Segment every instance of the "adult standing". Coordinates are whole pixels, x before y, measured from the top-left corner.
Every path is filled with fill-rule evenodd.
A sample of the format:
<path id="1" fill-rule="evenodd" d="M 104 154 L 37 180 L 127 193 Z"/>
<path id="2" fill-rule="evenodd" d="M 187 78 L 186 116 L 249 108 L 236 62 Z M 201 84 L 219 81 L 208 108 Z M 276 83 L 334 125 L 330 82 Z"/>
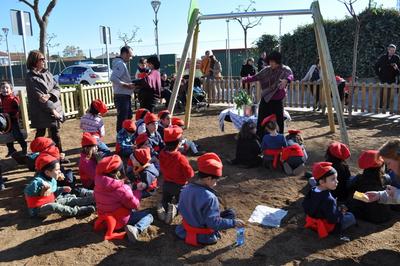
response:
<path id="1" fill-rule="evenodd" d="M 258 58 L 257 65 L 257 71 L 260 72 L 266 65 L 267 56 L 266 52 L 262 52 L 259 59 Z"/>
<path id="2" fill-rule="evenodd" d="M 34 50 L 29 53 L 27 61 L 27 69 L 29 70 L 26 76 L 26 88 L 28 99 L 28 110 L 31 121 L 31 127 L 36 129 L 36 133 L 35 138 L 42 137 L 46 135 L 46 129 L 48 129 L 51 138 L 62 153 L 62 148 L 60 134 L 60 125 L 64 120 L 64 114 L 62 108 L 60 97 L 60 88 L 53 78 L 53 76 L 45 67 L 45 57 L 40 51 Z"/>
<path id="3" fill-rule="evenodd" d="M 164 72 L 161 76 L 161 97 L 165 99 L 165 106 L 167 109 L 169 104 L 170 98 L 172 94 L 171 89 L 170 91 L 171 82 L 168 78 L 167 74 L 165 73 Z"/>
<path id="4" fill-rule="evenodd" d="M 301 81 L 304 82 L 320 82 L 321 78 L 321 73 L 319 61 L 319 58 L 317 58 L 316 62 L 310 67 L 307 73 Z M 318 112 L 321 108 L 320 103 L 320 85 L 318 84 L 316 88 L 316 92 L 314 96 L 316 105 L 317 105 L 317 110 Z M 312 89 L 311 90 L 312 95 L 314 93 Z M 315 106 L 313 108 L 315 111 Z"/>
<path id="5" fill-rule="evenodd" d="M 209 76 L 210 68 L 210 51 L 207 50 L 201 61 L 200 68 L 201 71 L 203 76 Z"/>
<path id="6" fill-rule="evenodd" d="M 252 76 L 256 74 L 256 70 L 254 66 L 254 60 L 253 58 L 249 58 L 246 60 L 246 64 L 242 65 L 241 71 L 240 74 L 243 79 L 243 77 Z M 245 88 L 248 92 L 249 93 L 250 88 L 250 84 L 246 83 L 242 83 L 244 89 Z"/>
<path id="7" fill-rule="evenodd" d="M 114 100 L 115 106 L 117 110 L 117 120 L 116 129 L 118 133 L 122 127 L 122 122 L 127 119 L 132 119 L 132 96 L 135 87 L 131 80 L 131 76 L 128 69 L 127 64 L 133 56 L 133 52 L 132 48 L 128 46 L 125 46 L 120 49 L 120 56 L 114 59 L 112 65 L 112 74 L 109 80 L 112 82 L 114 93 Z"/>
<path id="8" fill-rule="evenodd" d="M 283 101 L 286 96 L 286 91 L 288 83 L 293 80 L 293 75 L 291 70 L 288 66 L 281 64 L 281 54 L 274 50 L 268 57 L 268 66 L 263 69 L 255 75 L 243 78 L 242 81 L 247 82 L 252 82 L 259 81 L 262 89 L 261 98 L 259 105 L 257 127 L 257 133 L 261 140 L 264 134 L 261 125 L 263 119 L 272 114 L 276 115 L 279 128 L 279 133 L 284 134 L 284 119 L 283 112 L 284 114 Z"/>
<path id="9" fill-rule="evenodd" d="M 216 55 L 212 55 L 208 58 L 210 58 L 210 62 L 209 77 L 212 79 L 216 79 L 218 80 L 222 78 L 222 66 L 220 62 L 215 56 Z"/>
<path id="10" fill-rule="evenodd" d="M 389 83 L 387 84 L 395 83 L 397 75 L 399 75 L 400 59 L 399 55 L 396 54 L 396 47 L 393 43 L 387 46 L 387 52 L 380 56 L 374 67 L 376 75 L 377 75 L 381 83 Z M 383 101 L 383 87 L 380 92 L 380 106 L 382 109 Z M 390 94 L 390 90 L 388 90 L 387 97 L 387 107 L 389 106 Z"/>
<path id="11" fill-rule="evenodd" d="M 138 81 L 136 85 L 139 89 L 139 93 L 138 93 L 140 105 L 141 108 L 145 108 L 149 110 L 149 111 L 153 113 L 156 105 L 157 99 L 160 99 L 161 95 L 161 79 L 159 70 L 160 66 L 160 62 L 156 56 L 152 56 L 147 59 L 147 63 L 149 70 L 150 68 L 150 73 L 144 78 Z"/>

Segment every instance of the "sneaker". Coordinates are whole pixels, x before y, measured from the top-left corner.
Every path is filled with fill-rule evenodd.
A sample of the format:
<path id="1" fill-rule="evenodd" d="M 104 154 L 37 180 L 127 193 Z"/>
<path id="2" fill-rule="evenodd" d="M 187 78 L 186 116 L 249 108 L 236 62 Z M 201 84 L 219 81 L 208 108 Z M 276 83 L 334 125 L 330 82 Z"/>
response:
<path id="1" fill-rule="evenodd" d="M 15 148 L 14 150 L 8 151 L 7 155 L 4 157 L 8 158 L 12 156 L 16 151 Z"/>
<path id="2" fill-rule="evenodd" d="M 165 220 L 164 220 L 166 224 L 171 224 L 173 219 L 177 214 L 176 206 L 173 204 L 169 203 L 168 206 L 168 210 L 166 214 Z"/>
<path id="3" fill-rule="evenodd" d="M 126 225 L 125 227 L 125 231 L 127 234 L 129 242 L 134 243 L 138 240 L 139 235 L 139 231 L 137 227 L 130 225 Z"/>
<path id="4" fill-rule="evenodd" d="M 78 216 L 85 215 L 89 215 L 94 212 L 96 211 L 94 210 L 96 210 L 94 206 L 90 205 L 88 206 L 82 206 L 78 208 L 77 216 L 78 214 Z"/>
<path id="5" fill-rule="evenodd" d="M 290 176 L 294 174 L 294 172 L 291 167 L 288 163 L 284 162 L 283 165 L 283 167 L 285 174 Z"/>
<path id="6" fill-rule="evenodd" d="M 164 208 L 161 203 L 158 203 L 157 208 L 157 215 L 159 220 L 164 221 L 165 221 L 166 215 L 165 209 Z"/>

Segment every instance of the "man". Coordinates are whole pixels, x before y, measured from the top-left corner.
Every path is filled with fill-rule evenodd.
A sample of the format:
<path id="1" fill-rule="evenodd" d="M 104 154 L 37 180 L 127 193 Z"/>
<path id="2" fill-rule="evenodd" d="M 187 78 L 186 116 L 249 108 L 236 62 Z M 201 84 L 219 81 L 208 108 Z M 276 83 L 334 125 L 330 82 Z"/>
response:
<path id="1" fill-rule="evenodd" d="M 203 76 L 209 76 L 210 72 L 210 51 L 207 50 L 205 53 L 205 55 L 202 59 L 200 67 L 201 73 L 202 71 Z"/>
<path id="2" fill-rule="evenodd" d="M 114 95 L 114 100 L 117 111 L 117 122 L 116 129 L 118 133 L 122 127 L 122 122 L 127 119 L 132 119 L 132 110 L 131 101 L 132 95 L 134 91 L 135 85 L 131 81 L 131 77 L 127 67 L 127 64 L 133 56 L 133 52 L 132 48 L 128 46 L 123 46 L 120 51 L 120 56 L 113 60 L 112 69 L 112 74 L 110 79 L 113 85 Z"/>
<path id="3" fill-rule="evenodd" d="M 258 58 L 257 65 L 257 71 L 260 72 L 266 65 L 266 60 L 267 56 L 266 52 L 262 52 L 259 59 Z"/>
<path id="4" fill-rule="evenodd" d="M 381 83 L 386 83 L 390 84 L 396 82 L 396 78 L 399 73 L 400 58 L 396 53 L 395 55 L 396 50 L 396 46 L 394 44 L 390 44 L 387 48 L 387 52 L 380 56 L 374 67 L 376 75 L 378 76 Z M 380 108 L 382 108 L 383 102 L 383 87 L 380 93 Z M 389 105 L 390 95 L 390 90 L 388 90 L 387 97 L 387 104 L 386 109 Z"/>

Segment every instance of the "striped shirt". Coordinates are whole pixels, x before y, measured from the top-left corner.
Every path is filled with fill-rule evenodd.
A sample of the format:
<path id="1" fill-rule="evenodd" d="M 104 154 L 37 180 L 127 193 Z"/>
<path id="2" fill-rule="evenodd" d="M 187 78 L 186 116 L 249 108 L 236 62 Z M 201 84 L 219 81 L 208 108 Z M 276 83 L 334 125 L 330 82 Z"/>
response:
<path id="1" fill-rule="evenodd" d="M 93 133 L 98 136 L 100 137 L 104 137 L 105 133 L 105 129 L 103 120 L 101 116 L 99 115 L 94 115 L 90 113 L 86 113 L 81 117 L 80 122 L 80 128 L 81 128 L 83 132 L 88 132 Z"/>

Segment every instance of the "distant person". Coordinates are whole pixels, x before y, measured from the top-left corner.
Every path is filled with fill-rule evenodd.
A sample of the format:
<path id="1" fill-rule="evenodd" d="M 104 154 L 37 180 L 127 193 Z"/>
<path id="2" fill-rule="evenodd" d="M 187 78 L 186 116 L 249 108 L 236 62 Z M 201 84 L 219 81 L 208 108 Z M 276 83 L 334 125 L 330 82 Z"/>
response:
<path id="1" fill-rule="evenodd" d="M 377 62 L 376 62 L 374 67 L 376 75 L 377 75 L 381 83 L 386 83 L 391 84 L 396 82 L 396 78 L 400 72 L 399 68 L 400 64 L 400 57 L 396 53 L 396 47 L 394 44 L 390 44 L 387 48 L 387 52 L 379 57 Z M 383 101 L 383 87 L 380 93 L 380 106 L 382 109 Z M 389 106 L 390 96 L 390 90 L 388 90 L 387 97 L 387 107 Z"/>
<path id="2" fill-rule="evenodd" d="M 163 73 L 161 76 L 161 96 L 164 100 L 165 98 L 165 107 L 168 108 L 169 103 L 172 92 L 170 89 L 171 83 L 170 79 L 168 79 L 168 77 L 166 73 Z"/>
<path id="3" fill-rule="evenodd" d="M 119 132 L 122 127 L 122 122 L 127 119 L 132 119 L 132 106 L 131 102 L 135 87 L 131 80 L 131 76 L 128 69 L 127 64 L 133 56 L 133 51 L 131 47 L 127 46 L 123 46 L 120 50 L 120 56 L 114 59 L 112 65 L 112 74 L 109 80 L 113 83 L 114 96 L 114 100 L 115 106 L 117 110 L 117 116 L 116 131 Z"/>
<path id="4" fill-rule="evenodd" d="M 221 62 L 214 56 L 216 55 L 211 55 L 210 58 L 210 71 L 209 75 L 210 77 L 218 80 L 222 78 L 222 67 Z"/>
<path id="5" fill-rule="evenodd" d="M 147 59 L 145 58 L 141 58 L 138 63 L 138 64 L 137 70 L 135 76 L 136 79 L 140 79 L 144 78 L 149 74 L 150 70 L 147 66 Z"/>
<path id="6" fill-rule="evenodd" d="M 136 86 L 139 90 L 138 95 L 141 108 L 145 108 L 151 112 L 153 112 L 157 101 L 161 96 L 161 79 L 159 70 L 160 66 L 160 62 L 156 56 L 152 56 L 147 59 L 147 66 L 150 70 L 150 72 L 147 76 L 136 83 Z"/>
<path id="7" fill-rule="evenodd" d="M 48 129 L 51 138 L 62 154 L 62 148 L 60 134 L 60 126 L 64 119 L 64 115 L 61 103 L 60 94 L 61 96 L 60 88 L 54 80 L 53 75 L 45 67 L 45 56 L 39 51 L 34 50 L 29 53 L 27 63 L 28 72 L 26 78 L 26 88 L 28 100 L 28 111 L 30 115 L 31 123 L 31 127 L 36 129 L 36 133 L 35 138 L 46 136 L 46 129 Z M 68 160 L 63 159 L 62 162 L 66 162 Z"/>
<path id="8" fill-rule="evenodd" d="M 254 59 L 252 58 L 250 58 L 246 60 L 246 64 L 242 65 L 241 72 L 240 71 L 240 76 L 243 77 L 252 76 L 256 74 L 256 70 L 254 66 Z M 243 83 L 242 85 L 244 89 L 246 89 L 248 92 L 250 88 L 250 84 L 246 83 Z"/>
<path id="9" fill-rule="evenodd" d="M 321 78 L 321 71 L 320 67 L 319 58 L 317 58 L 316 62 L 310 67 L 307 73 L 301 81 L 304 82 L 320 82 Z M 316 106 L 313 107 L 314 111 L 317 106 L 317 110 L 318 112 L 321 108 L 320 103 L 320 85 L 318 84 L 316 88 L 316 92 L 314 96 L 314 93 L 312 85 L 311 88 L 311 92 L 315 98 L 315 102 Z"/>
<path id="10" fill-rule="evenodd" d="M 203 76 L 207 76 L 209 75 L 210 67 L 210 51 L 207 50 L 201 61 L 200 67 L 201 73 L 202 71 Z"/>
<path id="11" fill-rule="evenodd" d="M 259 72 L 266 66 L 267 56 L 266 52 L 262 52 L 259 59 L 258 58 L 257 65 L 257 71 Z"/>

